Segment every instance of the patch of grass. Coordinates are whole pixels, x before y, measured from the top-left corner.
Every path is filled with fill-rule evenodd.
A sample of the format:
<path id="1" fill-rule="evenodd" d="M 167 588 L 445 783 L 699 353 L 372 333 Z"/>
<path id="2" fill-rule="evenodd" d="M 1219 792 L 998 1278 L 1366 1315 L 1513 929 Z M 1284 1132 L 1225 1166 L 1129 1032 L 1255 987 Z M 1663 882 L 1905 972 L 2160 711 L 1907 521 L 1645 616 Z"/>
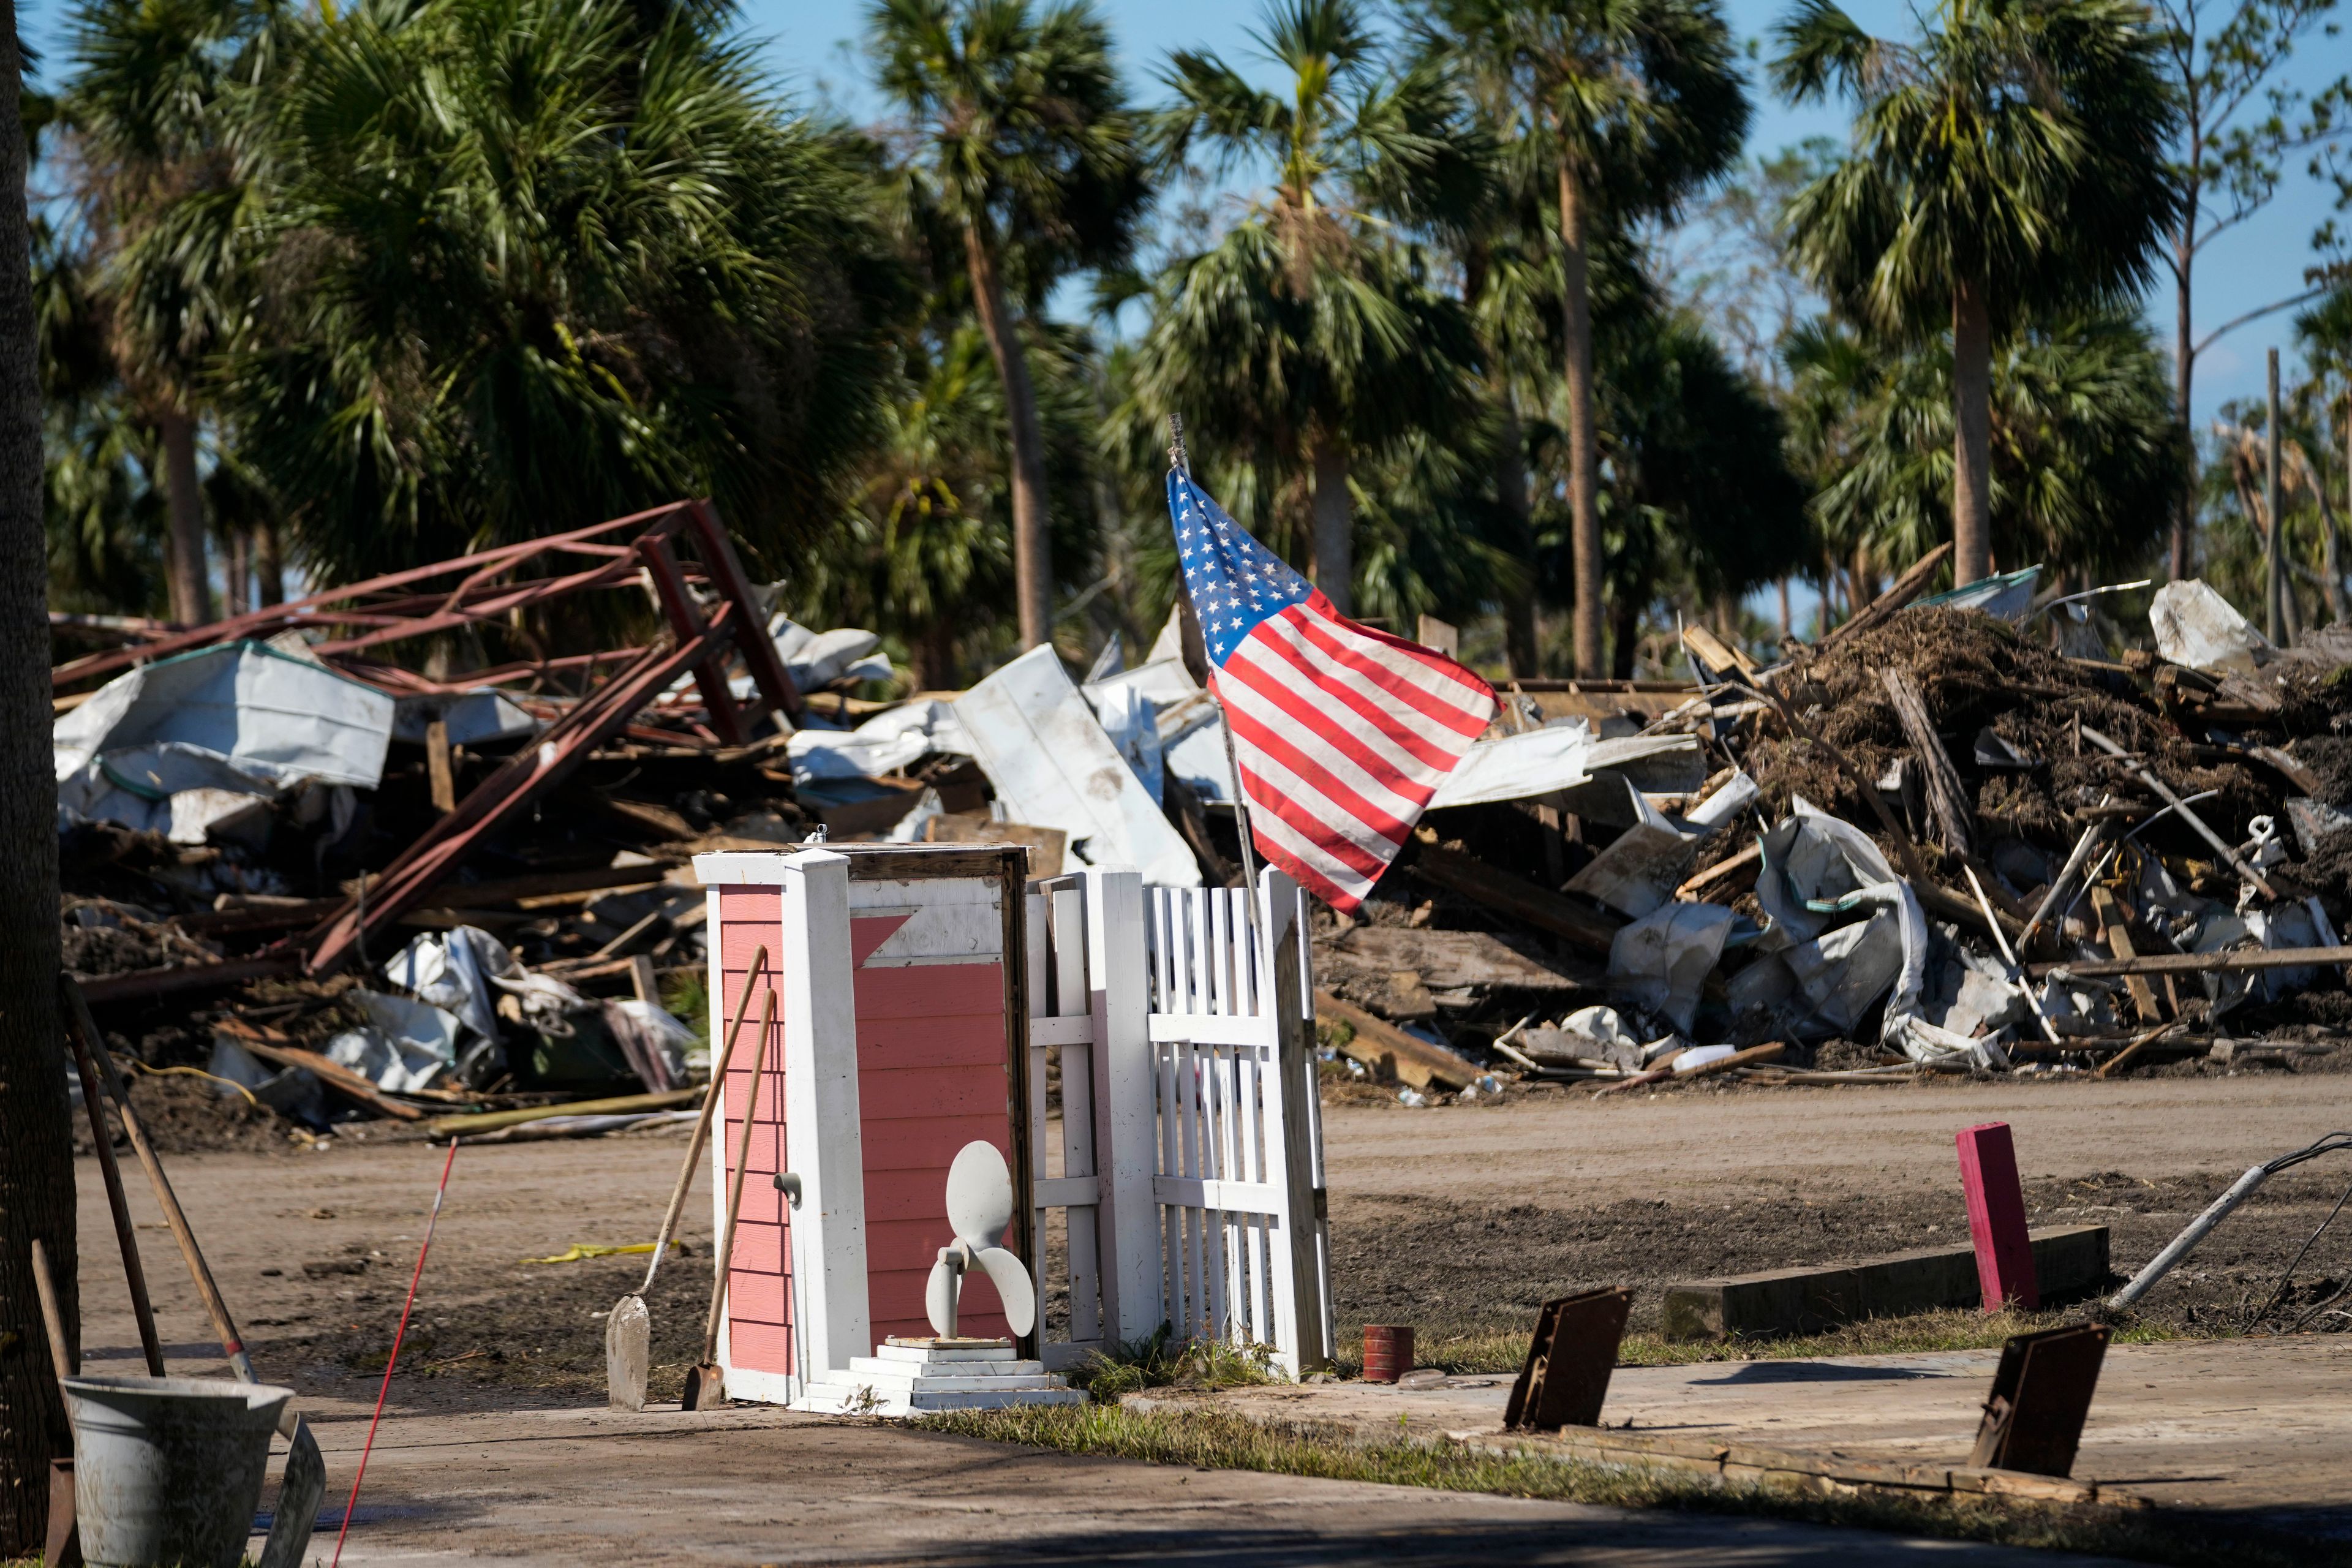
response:
<path id="1" fill-rule="evenodd" d="M 1998 1348 L 2011 1336 L 2075 1321 L 2078 1314 L 2064 1311 L 1984 1313 L 1966 1309 L 1869 1320 L 1806 1337 L 1670 1342 L 1654 1332 L 1629 1332 L 1621 1343 L 1618 1365 L 1666 1366 L 1725 1361 L 1790 1360 L 1877 1354 L 1917 1354 Z M 1426 1331 L 1416 1339 L 1415 1363 L 1458 1375 L 1515 1373 L 1523 1366 L 1533 1322 L 1525 1327 Z M 2179 1329 L 2153 1321 L 2137 1320 L 2116 1329 L 2111 1343 L 2150 1343 L 2183 1337 Z M 1360 1375 L 1360 1334 L 1352 1343 L 1345 1334 L 1337 1368 L 1343 1375 Z"/>
<path id="2" fill-rule="evenodd" d="M 1151 1335 L 1133 1341 L 1115 1342 L 1112 1351 L 1096 1352 L 1069 1373 L 1073 1385 L 1085 1388 L 1097 1403 L 1114 1403 L 1126 1394 L 1160 1387 L 1206 1389 L 1265 1384 L 1280 1380 L 1269 1345 L 1238 1347 L 1220 1341 L 1174 1342 L 1171 1325 L 1164 1323 Z"/>
<path id="3" fill-rule="evenodd" d="M 923 1429 L 1055 1451 L 1196 1468 L 1223 1468 L 1615 1506 L 1746 1514 L 2030 1548 L 2102 1553 L 2164 1564 L 2219 1564 L 2225 1568 L 2299 1568 L 2352 1562 L 2352 1553 L 2319 1542 L 2275 1542 L 2208 1531 L 2195 1519 L 1958 1498 L 1819 1493 L 1716 1484 L 1704 1477 L 1664 1469 L 1605 1467 L 1541 1457 L 1489 1455 L 1447 1442 L 1364 1439 L 1344 1426 L 1323 1423 L 1263 1422 L 1215 1410 L 1136 1410 L 1099 1405 L 1028 1406 L 937 1414 L 913 1423 Z"/>

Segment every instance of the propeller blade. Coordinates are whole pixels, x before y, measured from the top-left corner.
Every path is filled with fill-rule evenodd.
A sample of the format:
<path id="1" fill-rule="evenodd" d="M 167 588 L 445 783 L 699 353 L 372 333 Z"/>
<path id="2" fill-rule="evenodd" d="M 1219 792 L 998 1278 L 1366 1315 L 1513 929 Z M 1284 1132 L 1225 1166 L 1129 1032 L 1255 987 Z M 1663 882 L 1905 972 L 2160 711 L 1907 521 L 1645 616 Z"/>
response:
<path id="1" fill-rule="evenodd" d="M 954 1158 L 947 1179 L 946 1198 L 948 1215 L 956 1237 L 977 1249 L 1000 1244 L 1014 1215 L 1012 1177 L 1003 1156 L 992 1143 L 977 1141 L 967 1144 Z"/>
<path id="2" fill-rule="evenodd" d="M 997 1290 L 1007 1322 L 1015 1336 L 1028 1335 L 1035 1324 L 1035 1294 L 1026 1269 L 1018 1257 L 1005 1248 L 992 1247 L 980 1249 L 976 1258 Z"/>
<path id="3" fill-rule="evenodd" d="M 926 1292 L 927 1317 L 936 1335 L 941 1338 L 953 1338 L 956 1334 L 959 1284 L 957 1274 L 944 1255 L 935 1264 L 929 1277 Z"/>

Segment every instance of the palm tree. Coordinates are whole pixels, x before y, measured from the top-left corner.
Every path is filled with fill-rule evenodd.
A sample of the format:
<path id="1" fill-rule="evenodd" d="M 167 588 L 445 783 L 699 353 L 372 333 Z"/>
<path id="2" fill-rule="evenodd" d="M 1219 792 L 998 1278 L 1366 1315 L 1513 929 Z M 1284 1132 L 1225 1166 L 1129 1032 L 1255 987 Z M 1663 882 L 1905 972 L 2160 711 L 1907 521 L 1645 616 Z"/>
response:
<path id="1" fill-rule="evenodd" d="M 242 234 L 270 288 L 221 369 L 224 408 L 240 455 L 275 495 L 299 500 L 289 524 L 310 568 L 328 578 L 364 575 L 698 493 L 711 495 L 755 563 L 774 574 L 818 533 L 850 466 L 871 445 L 892 380 L 887 327 L 904 290 L 877 210 L 868 148 L 793 116 L 764 89 L 748 44 L 714 33 L 724 10 L 682 6 L 648 16 L 627 0 L 427 0 L 303 19 L 249 131 L 257 215 Z"/>
<path id="2" fill-rule="evenodd" d="M 1220 492 L 1236 516 L 1283 510 L 1305 479 L 1310 575 L 1343 613 L 1355 605 L 1353 467 L 1360 455 L 1391 447 L 1412 432 L 1465 428 L 1475 409 L 1476 341 L 1459 305 L 1426 286 L 1426 258 L 1392 239 L 1382 215 L 1411 217 L 1437 200 L 1457 163 L 1455 104 L 1435 74 L 1423 68 L 1383 80 L 1376 71 L 1374 37 L 1354 0 L 1286 0 L 1255 36 L 1265 56 L 1291 76 L 1287 93 L 1262 91 L 1214 55 L 1180 51 L 1166 76 L 1178 101 L 1154 121 L 1160 157 L 1173 166 L 1201 147 L 1226 172 L 1253 160 L 1274 168 L 1276 184 L 1213 247 L 1174 261 L 1157 280 L 1151 321 L 1135 354 L 1134 393 L 1151 414 L 1181 413 L 1231 461 L 1257 469 L 1247 485 L 1223 481 Z"/>
<path id="3" fill-rule="evenodd" d="M 1991 360 L 1988 405 L 1989 511 L 1992 540 L 2005 560 L 2041 562 L 2054 571 L 2126 569 L 2141 559 L 2168 526 L 2168 500 L 2189 453 L 2173 411 L 2163 355 L 2147 325 L 2133 312 L 2119 310 L 2065 317 L 2006 336 Z M 1941 342 L 1891 353 L 1847 325 L 1815 321 L 1797 329 L 1783 349 L 1792 381 L 1793 442 L 1814 489 L 1813 511 L 1823 536 L 1846 559 L 1859 552 L 1882 563 L 1913 559 L 1936 543 L 1948 512 L 1954 448 L 1953 354 Z"/>
<path id="4" fill-rule="evenodd" d="M 1954 454 L 1951 506 L 1955 580 L 1966 584 L 1991 571 L 1990 374 L 1994 340 L 2042 314 L 2136 300 L 2150 281 L 2158 245 L 2176 220 L 2179 196 L 2164 155 L 2177 111 L 2159 73 L 2162 39 L 2133 0 L 1946 0 L 1918 44 L 1872 38 L 1831 0 L 1803 0 L 1780 28 L 1775 84 L 1801 103 L 1837 91 L 1859 104 L 1851 154 L 1798 194 L 1785 219 L 1796 258 L 1846 311 L 1882 333 L 1909 341 L 1951 331 Z"/>
<path id="5" fill-rule="evenodd" d="M 925 192 L 961 233 L 971 293 L 1003 384 L 1012 447 L 1014 552 L 1023 647 L 1050 640 L 1054 616 L 1045 443 L 1015 298 L 1033 314 L 1055 279 L 1071 270 L 1103 268 L 1123 260 L 1149 194 L 1130 115 L 1111 58 L 1108 27 L 1084 0 L 1055 5 L 1038 15 L 1025 0 L 876 0 L 868 25 L 882 86 L 914 120 L 923 145 Z"/>
<path id="6" fill-rule="evenodd" d="M 0 7 L 0 731 L 15 737 L 0 752 L 0 984 L 10 1002 L 0 1018 L 0 1313 L 12 1342 L 0 1359 L 0 1559 L 31 1558 L 46 1542 L 48 1462 L 68 1433 L 59 1392 L 46 1357 L 37 1353 L 40 1311 L 31 1265 L 31 1245 L 38 1239 L 54 1263 L 64 1322 L 78 1323 L 75 1183 L 56 993 L 58 966 L 58 875 L 55 781 L 48 752 L 50 637 L 47 622 L 41 414 L 26 183 L 27 163 L 16 11 L 10 0 Z"/>
<path id="7" fill-rule="evenodd" d="M 172 618 L 192 625 L 212 618 L 198 449 L 204 367 L 226 342 L 236 312 L 233 238 L 241 200 L 226 104 L 268 55 L 268 10 L 247 0 L 90 0 L 77 12 L 71 52 L 76 72 L 61 106 L 83 173 L 79 214 L 92 234 L 94 290 L 107 321 L 119 378 L 134 406 L 160 436 L 168 510 Z"/>
<path id="8" fill-rule="evenodd" d="M 1715 0 L 1430 0 L 1430 13 L 1475 69 L 1528 108 L 1528 131 L 1549 145 L 1562 266 L 1563 363 L 1575 584 L 1575 663 L 1579 675 L 1598 676 L 1603 668 L 1603 557 L 1590 267 L 1596 218 L 1604 214 L 1622 223 L 1647 213 L 1671 213 L 1694 190 L 1729 168 L 1739 153 L 1750 116 L 1731 37 Z"/>

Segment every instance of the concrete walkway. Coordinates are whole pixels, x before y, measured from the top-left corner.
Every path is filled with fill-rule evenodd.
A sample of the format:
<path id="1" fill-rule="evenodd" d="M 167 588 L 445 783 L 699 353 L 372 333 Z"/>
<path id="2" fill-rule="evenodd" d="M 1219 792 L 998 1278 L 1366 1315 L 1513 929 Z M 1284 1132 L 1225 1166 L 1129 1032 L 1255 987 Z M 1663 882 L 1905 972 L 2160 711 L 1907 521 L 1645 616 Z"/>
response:
<path id="1" fill-rule="evenodd" d="M 1270 1565 L 1495 1562 L 1639 1568 L 1881 1564 L 2001 1568 L 2101 1561 L 1731 1517 L 1651 1512 L 1067 1457 L 898 1429 L 879 1422 L 800 1417 L 764 1408 L 709 1413 L 562 1411 L 389 1419 L 379 1437 L 343 1562 L 362 1565 L 490 1558 L 525 1563 L 998 1563 L 1056 1562 Z M 331 1506 L 310 1555 L 325 1558 L 366 1423 L 358 1412 L 319 1426 L 331 1475 Z"/>
<path id="2" fill-rule="evenodd" d="M 2167 1506 L 2249 1516 L 2274 1528 L 2352 1541 L 2352 1335 L 2178 1342 L 2110 1347 L 2074 1473 Z M 2000 1352 L 1990 1351 L 1927 1355 L 1744 1361 L 1615 1371 L 1601 1419 L 1638 1433 L 1715 1438 L 1858 1458 L 1962 1464 L 1970 1450 Z M 1415 1432 L 1498 1430 L 1511 1378 L 1451 1378 L 1439 1387 L 1405 1389 L 1357 1383 L 1229 1391 L 1214 1398 L 1234 1407 L 1296 1417 L 1358 1420 L 1389 1432 L 1402 1415 Z"/>

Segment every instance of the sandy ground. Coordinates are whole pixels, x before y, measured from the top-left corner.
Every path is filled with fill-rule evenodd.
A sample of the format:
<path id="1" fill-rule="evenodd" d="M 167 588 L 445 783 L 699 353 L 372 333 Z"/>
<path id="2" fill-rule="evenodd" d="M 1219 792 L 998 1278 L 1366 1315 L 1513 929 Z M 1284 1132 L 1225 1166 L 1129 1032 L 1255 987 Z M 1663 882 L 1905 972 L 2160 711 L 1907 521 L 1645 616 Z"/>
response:
<path id="1" fill-rule="evenodd" d="M 2113 1224 L 2116 1265 L 2133 1269 L 2246 1165 L 2352 1123 L 2352 1077 L 2265 1074 L 2221 1079 L 1682 1094 L 1598 1104 L 1561 1094 L 1423 1110 L 1333 1107 L 1327 1124 L 1338 1293 L 1343 1336 L 1363 1321 L 1523 1327 L 1542 1297 L 1570 1285 L 1629 1282 L 1654 1313 L 1656 1283 L 1965 1238 L 1951 1135 L 1984 1120 L 2011 1122 L 2035 1218 Z M 541 1266 L 523 1259 L 650 1237 L 684 1143 L 667 1135 L 461 1150 L 392 1402 L 403 1419 L 458 1420 L 467 1413 L 584 1406 L 601 1395 L 603 1312 L 643 1271 L 642 1257 Z M 193 1154 L 169 1161 L 174 1179 L 265 1376 L 294 1384 L 328 1425 L 360 1419 L 374 1393 L 444 1155 L 418 1142 L 339 1140 L 328 1152 Z M 2218 1232 L 2190 1267 L 2149 1300 L 2158 1314 L 2221 1314 L 2269 1280 L 2338 1195 L 2352 1169 L 2320 1166 L 2278 1184 Z M 85 1343 L 91 1370 L 136 1371 L 136 1345 L 94 1163 L 83 1161 L 80 1250 Z M 691 1253 L 667 1265 L 652 1298 L 659 1399 L 696 1352 L 709 1280 L 707 1172 L 684 1229 Z M 175 1372 L 221 1369 L 196 1300 L 133 1166 L 131 1204 Z M 2329 1235 L 2303 1272 L 2337 1279 L 2352 1272 L 2352 1235 Z M 525 1494 L 567 1496 L 554 1476 L 526 1465 Z M 434 1451 L 454 1475 L 479 1463 L 460 1442 Z M 1237 1500 L 1261 1481 L 1218 1480 Z"/>

